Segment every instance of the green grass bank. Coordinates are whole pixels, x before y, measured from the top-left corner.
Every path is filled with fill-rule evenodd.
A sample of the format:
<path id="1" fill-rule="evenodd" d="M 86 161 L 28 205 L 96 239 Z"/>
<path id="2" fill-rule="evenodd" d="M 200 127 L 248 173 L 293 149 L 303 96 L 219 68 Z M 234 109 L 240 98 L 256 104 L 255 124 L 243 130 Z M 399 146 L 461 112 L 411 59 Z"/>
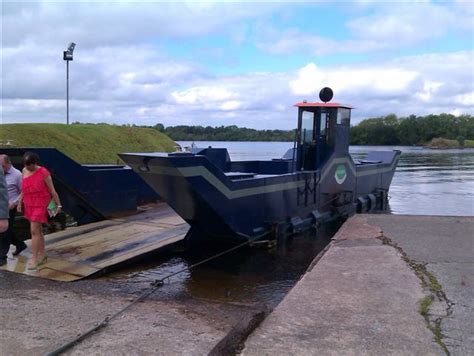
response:
<path id="1" fill-rule="evenodd" d="M 106 163 L 115 164 L 118 160 L 117 152 L 139 152 L 174 151 L 175 143 L 170 138 L 154 129 L 119 126 L 103 124 L 76 124 L 72 125 L 56 124 L 2 124 L 0 128 L 0 141 L 13 140 L 12 145 L 26 147 L 54 147 L 80 163 Z"/>

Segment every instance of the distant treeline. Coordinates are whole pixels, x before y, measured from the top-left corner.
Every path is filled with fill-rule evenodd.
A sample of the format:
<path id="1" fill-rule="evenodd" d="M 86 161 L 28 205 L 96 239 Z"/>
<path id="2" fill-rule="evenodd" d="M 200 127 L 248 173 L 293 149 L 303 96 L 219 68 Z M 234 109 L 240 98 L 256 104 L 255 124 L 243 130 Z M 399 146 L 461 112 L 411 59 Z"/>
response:
<path id="1" fill-rule="evenodd" d="M 415 145 L 426 144 L 434 138 L 443 138 L 458 141 L 462 147 L 464 140 L 474 140 L 474 116 L 468 115 L 456 116 L 448 114 L 421 116 L 397 117 L 394 113 L 386 116 L 366 119 L 351 127 L 350 132 L 351 144 L 358 145 Z M 205 127 L 201 126 L 185 126 L 185 125 L 165 127 L 161 123 L 152 127 L 176 141 L 294 141 L 295 130 L 258 130 L 247 128 L 240 128 L 236 126 Z"/>
<path id="2" fill-rule="evenodd" d="M 385 116 L 366 119 L 350 128 L 350 144 L 355 145 L 424 145 L 429 143 L 435 138 L 440 138 L 457 141 L 461 147 L 465 142 L 474 140 L 474 116 L 470 115 L 455 116 L 448 114 L 403 117 L 399 118 L 394 114 Z M 160 123 L 153 126 L 144 126 L 130 125 L 134 127 L 141 127 L 152 128 L 166 135 L 175 141 L 293 141 L 295 137 L 295 130 L 259 130 L 232 125 L 215 127 L 207 126 L 191 126 L 183 125 L 166 127 Z"/>
<path id="3" fill-rule="evenodd" d="M 425 144 L 430 142 L 435 138 L 441 138 L 453 140 L 457 140 L 460 146 L 464 146 L 464 140 L 474 140 L 474 116 L 470 115 L 455 116 L 448 114 L 421 116 L 412 115 L 404 118 L 398 118 L 393 113 L 384 117 L 371 118 L 361 121 L 358 125 L 351 127 L 351 144 L 358 145 L 412 145 Z"/>
<path id="4" fill-rule="evenodd" d="M 176 141 L 294 141 L 295 130 L 288 131 L 286 130 L 259 130 L 248 128 L 240 128 L 234 125 L 230 126 L 225 126 L 213 127 L 209 126 L 205 127 L 201 126 L 185 126 L 185 125 L 165 127 L 161 124 L 158 124 L 153 127 Z"/>

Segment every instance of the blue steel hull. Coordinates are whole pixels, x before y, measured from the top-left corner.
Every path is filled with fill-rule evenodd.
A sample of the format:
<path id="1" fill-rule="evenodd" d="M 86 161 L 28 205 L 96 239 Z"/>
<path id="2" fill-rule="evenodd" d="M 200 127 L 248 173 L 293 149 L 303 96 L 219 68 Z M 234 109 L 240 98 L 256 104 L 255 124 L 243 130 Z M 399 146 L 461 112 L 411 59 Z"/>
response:
<path id="1" fill-rule="evenodd" d="M 238 238 L 247 239 L 269 234 L 297 232 L 302 226 L 314 225 L 334 218 L 347 216 L 359 211 L 382 209 L 401 151 L 390 151 L 375 154 L 372 158 L 379 158 L 368 162 L 355 162 L 348 153 L 333 154 L 318 170 L 292 172 L 293 162 L 289 160 L 243 162 L 227 162 L 222 166 L 204 154 L 124 153 L 119 156 L 136 172 L 184 219 L 203 236 L 225 240 Z"/>
<path id="2" fill-rule="evenodd" d="M 138 176 L 128 167 L 117 165 L 81 165 L 60 151 L 54 148 L 16 147 L 11 148 L 1 147 L 0 152 L 9 156 L 15 166 L 21 170 L 23 166 L 22 158 L 25 153 L 30 151 L 38 154 L 41 160 L 41 164 L 51 172 L 56 190 L 61 198 L 64 211 L 73 217 L 76 222 L 80 225 L 102 220 L 108 217 L 119 216 L 126 214 L 134 213 L 139 205 L 155 201 L 159 199 L 158 195 Z"/>

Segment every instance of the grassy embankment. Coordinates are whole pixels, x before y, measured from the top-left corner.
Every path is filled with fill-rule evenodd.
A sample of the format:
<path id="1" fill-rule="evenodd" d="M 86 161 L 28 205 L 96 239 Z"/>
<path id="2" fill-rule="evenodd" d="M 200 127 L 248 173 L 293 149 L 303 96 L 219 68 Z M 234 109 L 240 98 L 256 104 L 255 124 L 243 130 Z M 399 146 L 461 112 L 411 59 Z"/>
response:
<path id="1" fill-rule="evenodd" d="M 433 138 L 429 143 L 425 145 L 426 147 L 438 149 L 460 148 L 474 148 L 474 140 L 464 140 L 462 145 L 458 140 L 453 140 L 442 138 Z"/>
<path id="2" fill-rule="evenodd" d="M 0 141 L 13 140 L 12 145 L 26 147 L 54 147 L 80 163 L 107 163 L 114 164 L 118 162 L 117 152 L 139 152 L 174 151 L 175 144 L 170 138 L 154 129 L 128 127 L 100 124 L 96 125 L 90 124 L 76 124 L 72 125 L 56 124 L 2 124 L 0 128 Z"/>

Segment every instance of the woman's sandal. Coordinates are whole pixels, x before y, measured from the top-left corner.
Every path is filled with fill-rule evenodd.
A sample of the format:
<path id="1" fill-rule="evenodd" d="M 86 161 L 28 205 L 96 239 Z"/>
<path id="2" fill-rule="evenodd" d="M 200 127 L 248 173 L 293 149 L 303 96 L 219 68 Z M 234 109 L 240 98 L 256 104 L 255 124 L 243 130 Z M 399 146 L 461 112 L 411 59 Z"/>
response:
<path id="1" fill-rule="evenodd" d="M 38 266 L 45 264 L 47 262 L 48 256 L 45 254 L 41 260 L 37 263 L 36 267 L 40 267 Z"/>
<path id="2" fill-rule="evenodd" d="M 38 266 L 38 263 L 34 264 L 28 264 L 27 266 L 27 270 L 36 270 Z"/>
<path id="3" fill-rule="evenodd" d="M 41 260 L 35 264 L 28 264 L 27 266 L 27 270 L 37 270 L 38 267 L 45 264 L 47 262 L 48 256 L 45 254 Z"/>

